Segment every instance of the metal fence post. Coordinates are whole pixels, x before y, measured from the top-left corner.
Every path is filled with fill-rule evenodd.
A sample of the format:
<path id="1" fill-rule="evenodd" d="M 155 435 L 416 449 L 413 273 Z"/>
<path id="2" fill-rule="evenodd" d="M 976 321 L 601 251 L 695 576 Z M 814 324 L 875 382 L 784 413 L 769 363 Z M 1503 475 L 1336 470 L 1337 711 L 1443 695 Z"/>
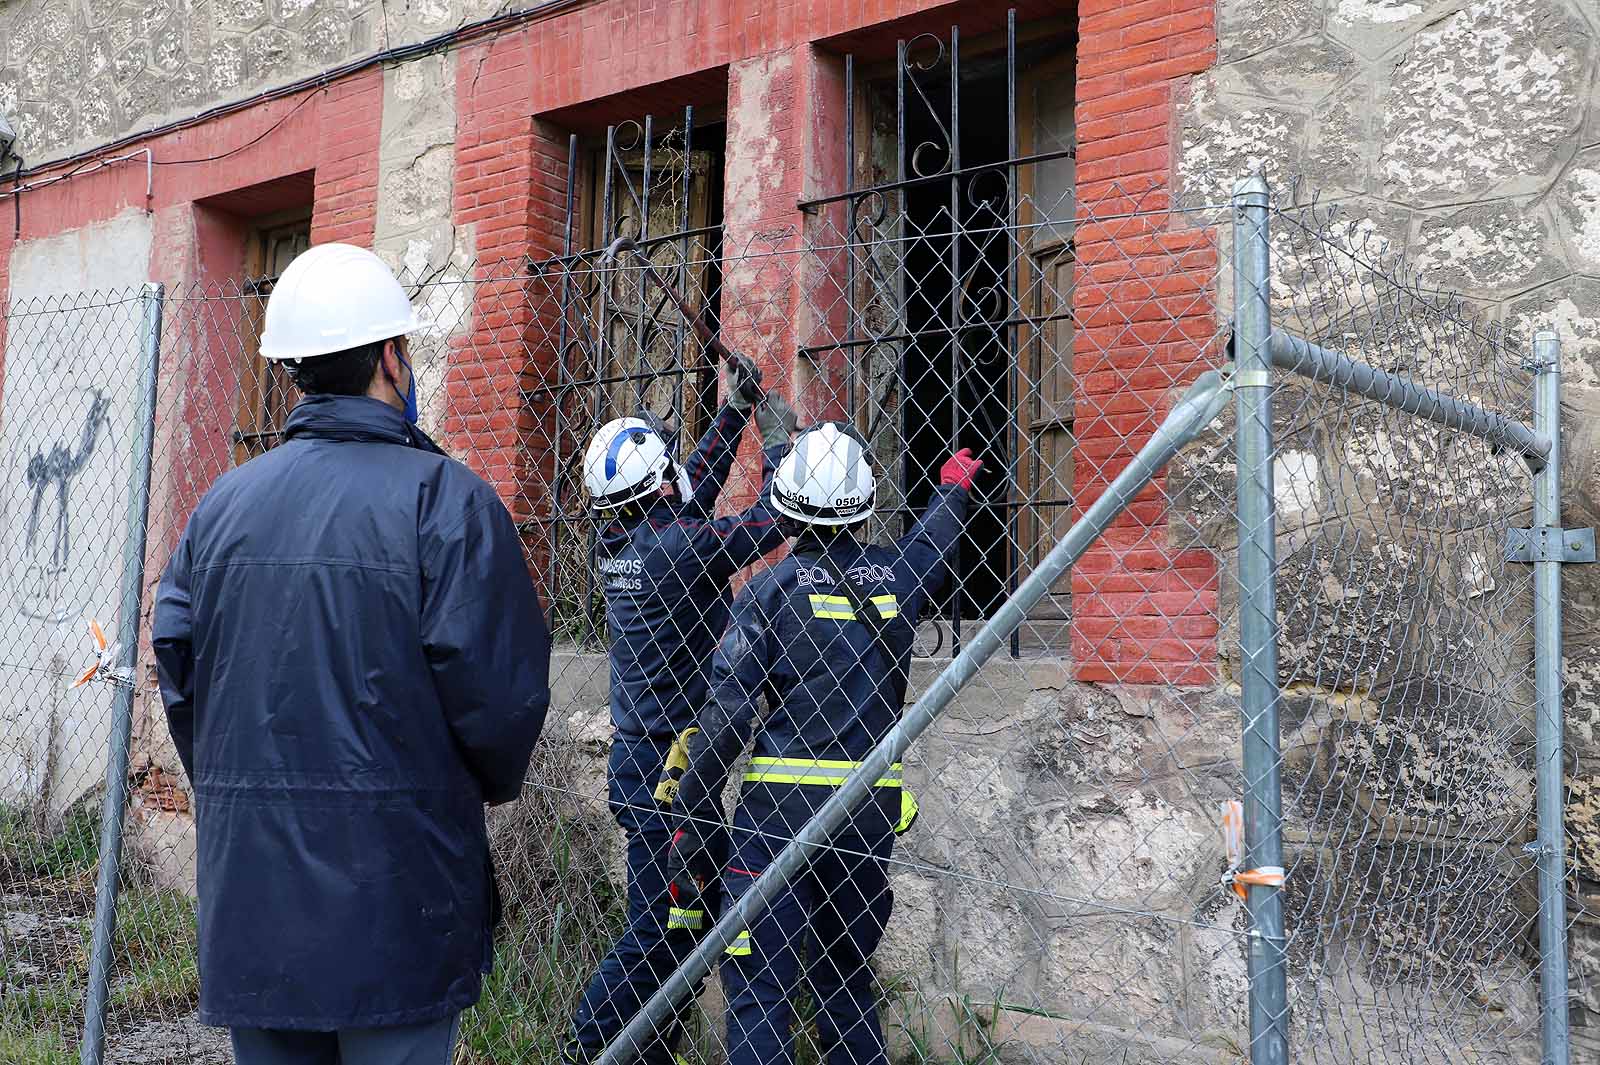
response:
<path id="1" fill-rule="evenodd" d="M 1275 502 L 1273 488 L 1269 225 L 1268 186 L 1259 174 L 1239 182 L 1232 198 L 1234 229 L 1234 327 L 1236 367 L 1237 477 L 1239 540 L 1238 572 L 1242 682 L 1245 869 L 1282 872 L 1283 862 L 1279 760 L 1279 701 L 1277 649 Z M 1257 1065 L 1282 1065 L 1288 1059 L 1285 936 L 1281 887 L 1254 883 L 1248 887 L 1247 904 L 1251 919 L 1248 960 L 1251 1061 Z"/>
<path id="2" fill-rule="evenodd" d="M 1561 560 L 1547 552 L 1534 556 L 1534 646 L 1536 693 L 1536 768 L 1538 885 L 1540 902 L 1538 924 L 1541 963 L 1542 1059 L 1545 1065 L 1566 1065 L 1569 1058 L 1569 1025 L 1564 863 L 1561 587 Z M 1542 330 L 1534 337 L 1533 368 L 1535 375 L 1534 430 L 1551 441 L 1548 457 L 1535 479 L 1533 503 L 1533 531 L 1561 529 L 1560 346 L 1557 333 Z"/>
<path id="3" fill-rule="evenodd" d="M 141 382 L 135 421 L 138 433 L 129 464 L 129 494 L 121 573 L 118 633 L 121 661 L 117 664 L 112 722 L 102 815 L 91 960 L 80 1058 L 82 1065 L 99 1065 L 102 1060 L 123 837 L 135 672 L 137 663 L 152 462 L 164 286 L 151 281 L 142 291 Z"/>

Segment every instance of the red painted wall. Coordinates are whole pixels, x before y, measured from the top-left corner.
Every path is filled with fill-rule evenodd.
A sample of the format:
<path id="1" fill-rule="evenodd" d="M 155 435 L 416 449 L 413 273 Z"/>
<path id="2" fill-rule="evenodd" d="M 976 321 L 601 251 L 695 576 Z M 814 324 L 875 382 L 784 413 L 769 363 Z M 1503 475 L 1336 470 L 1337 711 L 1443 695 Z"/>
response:
<path id="1" fill-rule="evenodd" d="M 521 391 L 553 375 L 554 347 L 527 343 L 552 331 L 520 279 L 525 258 L 559 252 L 567 182 L 567 134 L 551 120 L 559 113 L 601 122 L 660 108 L 663 86 L 683 95 L 726 83 L 728 116 L 724 220 L 728 253 L 799 249 L 808 225 L 795 202 L 842 187 L 836 140 L 842 127 L 843 96 L 836 50 L 961 24 L 966 36 L 1002 27 L 1007 4 L 970 0 L 599 0 L 462 47 L 456 58 L 457 128 L 453 220 L 470 231 L 484 276 L 475 291 L 471 332 L 456 340 L 446 378 L 451 413 L 443 428 L 446 445 L 466 453 L 521 520 L 546 513 L 549 501 L 526 490 L 553 480 L 551 411 L 526 408 Z M 232 261 L 227 228 L 193 202 L 301 171 L 315 171 L 313 239 L 371 244 L 375 214 L 383 74 L 376 67 L 319 88 L 148 140 L 158 165 L 153 201 L 145 204 L 142 164 L 131 164 L 31 193 L 24 200 L 23 239 L 75 228 L 135 206 L 193 223 L 159 226 L 194 248 L 158 242 L 152 273 L 189 282 L 215 276 Z M 1157 220 L 1080 226 L 1073 365 L 1080 387 L 1077 466 L 1080 504 L 1092 500 L 1164 414 L 1173 386 L 1199 371 L 1194 340 L 1211 336 L 1215 322 L 1206 300 L 1217 260 L 1212 235 Z M 1164 210 L 1170 202 L 1174 95 L 1183 80 L 1214 62 L 1213 0 L 1020 0 L 1019 21 L 1079 13 L 1078 188 L 1082 216 L 1117 209 Z M 1210 554 L 1171 549 L 1159 490 L 1150 490 L 1076 570 L 1073 650 L 1083 679 L 1196 684 L 1214 679 L 1218 572 Z M 786 382 L 813 415 L 838 414 L 821 379 L 795 366 L 792 351 L 823 323 L 811 321 L 805 293 L 838 284 L 835 267 L 818 259 L 804 278 L 753 259 L 728 265 L 723 299 L 728 338 L 761 358 L 770 380 Z M 191 432 L 229 401 L 234 377 L 199 373 L 177 410 Z M 186 478 L 170 500 L 171 521 L 185 515 L 206 479 Z M 755 486 L 752 456 L 746 455 L 733 497 L 748 500 Z M 0 210 L 0 294 L 4 291 L 11 230 Z M 1136 302 L 1160 318 L 1130 323 L 1125 309 Z"/>

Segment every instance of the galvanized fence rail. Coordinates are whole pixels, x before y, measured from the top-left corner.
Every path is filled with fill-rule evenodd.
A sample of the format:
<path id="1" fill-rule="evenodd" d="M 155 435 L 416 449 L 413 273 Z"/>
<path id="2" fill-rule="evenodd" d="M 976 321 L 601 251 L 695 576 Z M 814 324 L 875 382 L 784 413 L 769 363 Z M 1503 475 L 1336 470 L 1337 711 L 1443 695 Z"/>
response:
<path id="1" fill-rule="evenodd" d="M 412 338 L 425 430 L 501 490 L 558 634 L 551 719 L 522 799 L 488 813 L 506 913 L 484 998 L 462 1024 L 461 1062 L 558 1062 L 579 996 L 624 925 L 628 879 L 621 831 L 663 817 L 654 800 L 607 785 L 621 759 L 607 704 L 606 615 L 577 460 L 599 424 L 645 405 L 680 426 L 682 455 L 716 412 L 718 369 L 652 273 L 676 285 L 727 345 L 754 355 L 807 417 L 855 420 L 880 458 L 883 503 L 866 536 L 891 552 L 925 503 L 943 455 L 970 446 L 986 461 L 948 583 L 919 615 L 910 707 L 815 818 L 793 825 L 734 821 L 772 860 L 704 935 L 675 935 L 669 986 L 641 982 L 604 1040 L 607 1062 L 629 1061 L 664 1018 L 682 1026 L 676 1048 L 689 1062 L 737 1060 L 757 1038 L 749 1004 L 727 1013 L 725 948 L 775 899 L 788 909 L 822 854 L 861 869 L 859 802 L 897 761 L 922 815 L 865 874 L 883 886 L 861 900 L 882 928 L 864 975 L 893 1062 L 1513 1061 L 1565 1061 L 1559 643 L 1558 501 L 1557 354 L 1549 337 L 1531 348 L 1401 277 L 1334 212 L 1242 188 L 1233 203 L 1174 209 L 1151 193 L 1114 187 L 1094 202 L 1055 202 L 1021 158 L 961 177 L 1007 189 L 932 209 L 895 188 L 816 205 L 805 230 L 737 240 L 714 226 L 689 232 L 672 184 L 695 170 L 687 136 L 640 131 L 669 145 L 654 161 L 620 152 L 607 218 L 638 196 L 638 253 L 608 258 L 606 236 L 539 263 L 457 264 L 409 281 L 427 327 Z M 4 911 L 0 1059 L 228 1061 L 226 1038 L 195 1023 L 193 800 L 167 737 L 147 647 L 150 594 L 189 511 L 216 477 L 274 445 L 293 392 L 255 356 L 263 288 L 177 285 L 69 298 L 16 290 L 4 321 L 0 416 L 8 602 L 0 628 L 0 895 Z M 818 910 L 765 945 L 786 952 L 775 1030 L 789 1024 L 796 1061 L 855 1061 L 843 998 L 819 965 L 837 965 L 843 943 Z M 754 502 L 760 475 L 747 440 L 719 508 L 728 514 Z M 1507 560 L 1506 541 L 1525 525 L 1531 565 Z M 85 627 L 91 617 L 122 647 L 100 654 Z"/>

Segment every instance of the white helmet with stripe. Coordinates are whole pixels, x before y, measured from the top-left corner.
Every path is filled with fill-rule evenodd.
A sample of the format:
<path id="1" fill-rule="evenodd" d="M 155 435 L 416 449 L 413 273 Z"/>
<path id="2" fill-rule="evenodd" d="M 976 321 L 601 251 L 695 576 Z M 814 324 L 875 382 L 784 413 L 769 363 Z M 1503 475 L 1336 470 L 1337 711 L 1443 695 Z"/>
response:
<path id="1" fill-rule="evenodd" d="M 852 525 L 871 516 L 875 498 L 875 479 L 871 463 L 871 452 L 865 440 L 848 424 L 837 422 L 826 422 L 813 426 L 800 435 L 779 466 L 771 486 L 772 508 L 788 517 L 807 524 L 831 526 Z"/>
<path id="2" fill-rule="evenodd" d="M 584 460 L 584 481 L 589 494 L 591 509 L 598 511 L 610 510 L 655 494 L 670 475 L 675 476 L 675 483 L 681 493 L 687 495 L 686 477 L 673 461 L 666 441 L 657 428 L 642 418 L 627 417 L 612 420 L 602 427 L 589 445 Z"/>

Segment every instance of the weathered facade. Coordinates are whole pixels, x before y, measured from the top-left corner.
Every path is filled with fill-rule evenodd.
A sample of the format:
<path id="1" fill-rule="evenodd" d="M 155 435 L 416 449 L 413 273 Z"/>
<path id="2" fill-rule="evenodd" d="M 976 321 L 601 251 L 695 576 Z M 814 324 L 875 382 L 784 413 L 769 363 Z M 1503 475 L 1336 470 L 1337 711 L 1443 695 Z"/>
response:
<path id="1" fill-rule="evenodd" d="M 492 280 L 475 266 L 558 256 L 602 235 L 594 154 L 612 126 L 690 106 L 712 133 L 683 169 L 714 168 L 717 178 L 669 205 L 736 252 L 721 278 L 724 335 L 820 412 L 837 402 L 837 366 L 795 353 L 822 316 L 807 291 L 829 272 L 773 274 L 770 261 L 827 242 L 830 197 L 892 177 L 897 144 L 889 83 L 844 79 L 846 53 L 864 70 L 894 60 L 896 42 L 956 26 L 992 61 L 1006 6 L 980 2 L 559 0 L 517 9 L 479 0 L 375 2 L 3 0 L 0 4 L 0 109 L 13 119 L 27 166 L 16 233 L 0 203 L 0 292 L 12 299 L 154 279 L 177 285 L 243 286 L 310 241 L 365 243 L 428 287 L 419 371 L 426 425 L 496 485 L 519 521 L 550 513 L 551 458 L 526 446 L 545 423 L 522 408 L 530 380 L 551 371 L 549 325 L 520 282 Z M 1403 255 L 1422 285 L 1461 292 L 1491 319 L 1524 332 L 1553 323 L 1565 337 L 1572 460 L 1568 526 L 1600 521 L 1600 11 L 1581 0 L 1039 0 L 1016 4 L 1018 34 L 1038 46 L 1029 133 L 1041 176 L 1069 205 L 1129 197 L 1140 211 L 1224 201 L 1238 176 L 1256 168 L 1343 208 L 1351 241 L 1374 255 Z M 1075 1024 L 1105 1045 L 1205 1061 L 1230 1061 L 1246 984 L 1239 904 L 1216 883 L 1225 863 L 1215 804 L 1238 794 L 1238 706 L 1224 612 L 1231 546 L 1226 534 L 1174 559 L 1169 528 L 1218 519 L 1150 502 L 1072 575 L 1069 603 L 1025 658 L 993 667 L 907 767 L 924 791 L 924 830 L 906 840 L 914 869 L 896 875 L 897 917 L 882 961 L 949 994 L 1010 991 L 1037 1011 L 1012 1018 L 1018 1041 L 1040 1044 Z M 1329 588 L 1313 571 L 1361 516 L 1319 509 L 1318 488 L 1343 475 L 1376 497 L 1394 491 L 1394 441 L 1368 439 L 1335 455 L 1306 444 L 1280 472 L 1286 580 L 1321 601 L 1286 595 L 1289 772 L 1334 749 L 1337 761 L 1381 760 L 1370 734 L 1394 708 L 1313 676 L 1306 662 L 1370 638 L 1395 602 L 1443 593 L 1389 564 L 1368 589 Z M 165 367 L 161 448 L 240 462 L 274 418 L 248 343 L 216 346 L 213 363 Z M 1095 330 L 1084 324 L 1052 416 L 1033 446 L 1099 457 L 1127 453 L 1149 432 L 1148 415 L 1115 406 L 1134 374 L 1175 385 L 1194 353 L 1168 350 L 1091 364 Z M 1568 568 L 1569 736 L 1580 898 L 1600 903 L 1600 575 Z M 183 856 L 190 833 L 155 699 L 145 696 L 136 728 L 148 848 Z M 586 753 L 587 780 L 571 787 L 598 800 L 607 738 L 601 658 L 572 651 L 561 656 L 558 727 Z M 1532 801 L 1515 753 L 1489 748 L 1468 768 L 1500 813 L 1453 812 L 1447 862 L 1493 864 L 1464 840 Z M 1116 297 L 1118 281 L 1072 265 L 1118 258 L 1119 234 L 1089 225 L 1035 266 L 1085 308 Z M 1530 1015 L 1527 958 L 1507 944 L 1464 980 L 1494 1019 Z M 189 461 L 156 478 L 151 559 L 158 563 L 208 480 Z M 36 399 L 12 386 L 30 352 L 12 346 L 0 364 L 0 444 L 11 457 Z M 1600 1014 L 1600 916 L 1577 910 L 1573 962 L 1583 1006 Z M 1305 1008 L 1296 1030 L 1381 1058 L 1359 1018 Z M 103 770 L 102 731 L 84 724 L 57 802 L 72 802 Z M 1151 915 L 1128 935 L 1108 938 L 1050 892 Z M 68 644 L 69 604 L 0 631 L 13 641 Z M 1375 955 L 1404 972 L 1420 933 L 1400 917 Z M 35 787 L 56 743 L 47 736 L 0 770 Z M 1451 1054 L 1464 1034 L 1401 1025 L 1419 1057 Z M 1210 295 L 1216 269 L 1200 264 L 1167 281 L 1178 296 Z M 1333 973 L 1355 1001 L 1377 995 L 1381 968 Z M 1069 488 L 1081 503 L 1108 477 L 1086 462 Z M 86 339 L 75 390 L 89 396 L 99 351 Z M 1008 884 L 1038 885 L 1041 902 L 984 883 L 1000 867 Z M 1322 824 L 1301 823 L 1301 856 L 1320 854 Z M 1479 508 L 1522 508 L 1521 495 L 1470 499 Z M 126 160 L 73 177 L 68 171 L 95 156 Z M 1377 797 L 1385 810 L 1412 801 L 1398 787 Z M 839 142 L 853 120 L 857 154 L 847 162 Z M 1440 454 L 1405 455 L 1413 474 Z M 15 504 L 4 543 L 17 554 Z"/>
<path id="2" fill-rule="evenodd" d="M 1595 247 L 1600 205 L 1600 10 L 1591 3 L 1526 0 L 1437 3 L 1384 0 L 1219 0 L 1217 30 L 1218 63 L 1185 87 L 1175 137 L 1179 180 L 1185 197 L 1215 200 L 1241 170 L 1260 167 L 1281 182 L 1301 178 L 1309 195 L 1340 205 L 1352 244 L 1366 253 L 1401 256 L 1422 286 L 1460 292 L 1492 319 L 1528 338 L 1535 329 L 1556 328 L 1562 335 L 1570 460 L 1566 525 L 1595 525 L 1593 414 L 1600 406 L 1600 262 Z M 1592 567 L 1568 567 L 1565 610 L 1568 764 L 1574 796 L 1569 808 L 1579 905 L 1573 934 L 1575 991 L 1591 1015 L 1600 1008 L 1600 935 L 1595 908 L 1600 877 L 1592 801 L 1600 710 L 1600 655 Z M 1494 506 L 1527 505 L 1509 497 Z"/>

